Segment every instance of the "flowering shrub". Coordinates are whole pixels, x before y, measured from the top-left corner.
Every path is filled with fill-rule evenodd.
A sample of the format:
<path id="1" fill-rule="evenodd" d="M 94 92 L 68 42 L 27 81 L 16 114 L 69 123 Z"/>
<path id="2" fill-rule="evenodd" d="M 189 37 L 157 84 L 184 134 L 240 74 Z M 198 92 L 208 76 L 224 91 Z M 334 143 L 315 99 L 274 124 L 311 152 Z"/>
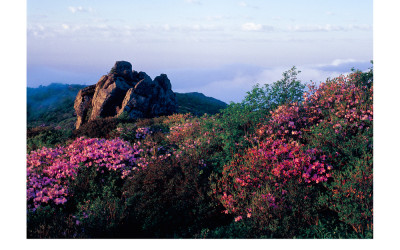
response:
<path id="1" fill-rule="evenodd" d="M 102 139 L 80 137 L 64 145 L 53 143 L 29 153 L 27 157 L 27 181 L 28 237 L 128 237 L 133 238 L 196 237 L 227 238 L 237 237 L 306 238 L 372 238 L 373 220 L 373 89 L 372 70 L 366 73 L 358 72 L 326 81 L 318 86 L 310 85 L 308 91 L 301 97 L 302 84 L 296 80 L 296 71 L 284 74 L 285 80 L 276 83 L 273 88 L 255 88 L 242 103 L 231 105 L 219 115 L 198 117 L 180 114 L 157 118 L 121 121 L 113 120 L 94 121 L 74 134 L 78 135 L 83 132 L 108 138 Z M 48 130 L 43 128 L 27 132 L 33 138 Z M 284 89 L 290 83 L 289 91 Z"/>
<path id="2" fill-rule="evenodd" d="M 170 128 L 170 133 L 168 136 L 169 142 L 178 144 L 180 143 L 189 137 L 193 137 L 193 134 L 198 132 L 199 124 L 198 122 L 185 122 L 187 123 L 179 124 L 175 125 Z"/>
<path id="3" fill-rule="evenodd" d="M 305 137 L 309 146 L 317 147 L 325 152 L 334 168 L 332 172 L 333 181 L 324 185 L 327 190 L 320 198 L 321 206 L 326 207 L 337 213 L 340 220 L 351 226 L 360 237 L 372 237 L 373 205 L 372 193 L 373 181 L 373 96 L 373 82 L 372 70 L 366 73 L 356 72 L 346 77 L 339 77 L 328 81 L 312 91 L 313 94 L 306 97 L 307 101 L 304 105 L 308 116 L 314 119 L 314 125 Z"/>
<path id="4" fill-rule="evenodd" d="M 146 137 L 147 136 L 152 134 L 154 132 L 148 127 L 142 127 L 144 128 L 140 128 L 136 129 L 136 138 L 139 139 L 145 139 Z"/>
<path id="5" fill-rule="evenodd" d="M 82 137 L 77 139 L 69 145 L 65 147 L 51 148 L 43 148 L 39 150 L 31 152 L 27 157 L 27 200 L 29 209 L 33 209 L 43 204 L 52 204 L 57 205 L 67 203 L 67 197 L 71 195 L 68 190 L 68 184 L 70 180 L 75 178 L 79 168 L 84 167 L 89 167 L 94 168 L 100 172 L 105 170 L 118 172 L 123 179 L 137 168 L 136 165 L 137 159 L 142 151 L 138 145 L 131 145 L 119 139 L 109 140 L 92 138 L 88 139 Z"/>
<path id="6" fill-rule="evenodd" d="M 266 222 L 264 226 L 269 226 L 276 221 L 267 217 L 274 214 L 281 217 L 285 210 L 294 210 L 291 204 L 295 198 L 297 203 L 301 200 L 312 200 L 306 196 L 312 197 L 309 192 L 314 189 L 307 187 L 312 185 L 327 181 L 330 176 L 330 172 L 331 166 L 325 162 L 325 156 L 319 151 L 315 149 L 305 150 L 303 145 L 301 145 L 295 141 L 286 142 L 286 139 L 276 140 L 269 139 L 261 142 L 259 147 L 254 147 L 247 150 L 244 155 L 237 155 L 231 163 L 225 166 L 217 186 L 214 187 L 214 194 L 221 193 L 219 196 L 222 203 L 226 208 L 225 213 L 232 213 L 237 215 L 235 221 L 239 221 L 245 218 L 255 217 L 255 220 Z M 302 192 L 294 192 L 293 185 L 300 187 L 307 190 L 306 195 Z M 298 210 L 300 216 L 302 216 Z"/>
<path id="7" fill-rule="evenodd" d="M 116 129 L 115 129 L 110 133 L 110 137 L 113 138 L 120 138 L 126 141 L 133 143 L 137 141 L 136 134 L 137 125 L 130 123 L 121 123 L 119 124 L 118 124 Z"/>
<path id="8" fill-rule="evenodd" d="M 213 131 L 205 128 L 204 124 L 210 117 L 196 118 L 190 115 L 173 115 L 166 118 L 162 123 L 169 126 L 169 133 L 161 134 L 164 136 L 163 140 L 156 140 L 157 133 L 152 133 L 144 138 L 141 143 L 144 153 L 142 158 L 146 160 L 147 166 L 130 178 L 124 186 L 123 195 L 127 202 L 127 220 L 126 224 L 135 225 L 141 229 L 139 235 L 144 233 L 144 237 L 172 237 L 173 235 L 181 237 L 191 237 L 205 225 L 214 225 L 226 220 L 231 217 L 221 213 L 222 207 L 220 203 L 211 199 L 208 195 L 209 187 L 209 177 L 213 169 L 210 163 L 210 156 L 216 151 L 212 151 L 215 135 Z"/>
<path id="9" fill-rule="evenodd" d="M 254 146 L 236 155 L 230 163 L 226 165 L 213 190 L 226 209 L 225 213 L 234 214 L 236 223 L 252 217 L 260 223 L 260 227 L 280 233 L 282 237 L 293 237 L 291 233 L 285 229 L 282 218 L 284 214 L 293 214 L 285 220 L 298 221 L 301 226 L 318 223 L 319 211 L 328 209 L 337 214 L 340 221 L 349 224 L 360 237 L 365 237 L 365 232 L 372 229 L 372 123 L 373 119 L 372 104 L 372 80 L 361 78 L 357 72 L 346 77 L 342 76 L 323 83 L 318 87 L 311 84 L 309 92 L 304 94 L 304 102 L 287 103 L 276 108 L 250 139 Z M 359 83 L 360 79 L 364 79 L 367 83 Z M 316 212 L 313 220 L 309 215 Z"/>
<path id="10" fill-rule="evenodd" d="M 125 223 L 131 225 L 138 225 L 143 230 L 144 236 L 153 238 L 176 237 L 184 238 L 191 237 L 203 227 L 217 225 L 225 220 L 227 216 L 221 214 L 222 209 L 221 205 L 212 201 L 211 197 L 208 196 L 209 186 L 208 178 L 210 174 L 211 170 L 205 166 L 203 158 L 205 156 L 204 151 L 191 148 L 186 148 L 181 150 L 179 155 L 175 153 L 151 158 L 146 168 L 136 174 L 124 184 L 123 196 L 127 201 L 127 220 Z"/>
<path id="11" fill-rule="evenodd" d="M 373 94 L 373 87 L 359 86 L 353 83 L 354 76 L 352 75 L 346 78 L 342 76 L 329 81 L 320 85 L 318 89 L 311 91 L 313 94 L 309 96 L 305 96 L 305 100 L 304 107 L 306 111 L 308 120 L 317 126 L 322 122 L 324 122 L 326 126 L 331 126 L 334 130 L 336 134 L 340 134 L 344 137 L 353 135 L 360 131 L 367 129 L 372 125 L 373 117 L 373 108 L 372 104 Z"/>
<path id="12" fill-rule="evenodd" d="M 267 136 L 274 139 L 279 139 L 284 138 L 289 140 L 291 139 L 299 141 L 303 137 L 304 129 L 308 127 L 309 124 L 306 117 L 302 116 L 304 115 L 303 109 L 298 102 L 295 103 L 285 104 L 278 107 L 274 111 L 270 111 L 271 115 L 270 119 L 267 123 L 260 126 L 256 133 L 255 141 L 262 140 Z"/>
<path id="13" fill-rule="evenodd" d="M 163 120 L 163 124 L 167 125 L 168 126 L 174 126 L 174 125 L 182 123 L 194 117 L 190 114 L 188 113 L 186 114 L 174 114 L 167 117 L 165 118 L 167 119 Z"/>

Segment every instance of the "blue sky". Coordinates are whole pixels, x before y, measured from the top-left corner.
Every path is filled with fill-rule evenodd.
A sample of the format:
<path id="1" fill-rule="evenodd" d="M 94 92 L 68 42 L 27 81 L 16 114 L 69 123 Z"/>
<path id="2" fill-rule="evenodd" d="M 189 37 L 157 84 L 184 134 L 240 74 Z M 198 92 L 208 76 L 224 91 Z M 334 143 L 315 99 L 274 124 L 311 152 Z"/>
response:
<path id="1" fill-rule="evenodd" d="M 256 0 L 252 1 L 218 0 L 175 0 L 163 1 L 157 0 L 139 1 L 117 0 L 111 1 L 69 0 L 60 1 L 38 0 L 27 2 L 27 86 L 47 85 L 52 82 L 90 84 L 95 84 L 102 75 L 107 73 L 117 59 L 132 62 L 134 70 L 147 72 L 152 78 L 164 72 L 169 76 L 174 91 L 181 92 L 199 91 L 227 102 L 232 101 L 239 102 L 255 83 L 271 83 L 281 78 L 282 72 L 294 66 L 303 72 L 298 77 L 305 82 L 312 80 L 318 82 L 348 71 L 352 66 L 365 70 L 372 65 L 368 62 L 373 59 L 372 1 L 345 0 L 303 1 L 284 0 L 280 1 Z"/>

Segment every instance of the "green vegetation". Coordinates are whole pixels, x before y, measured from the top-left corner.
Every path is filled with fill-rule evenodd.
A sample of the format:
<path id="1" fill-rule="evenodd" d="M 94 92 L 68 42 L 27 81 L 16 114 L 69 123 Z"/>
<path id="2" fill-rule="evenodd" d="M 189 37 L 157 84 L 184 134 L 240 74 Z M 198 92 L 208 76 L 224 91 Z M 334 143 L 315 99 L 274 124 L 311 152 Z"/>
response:
<path id="1" fill-rule="evenodd" d="M 76 96 L 80 89 L 87 87 L 84 85 L 71 85 L 65 84 L 53 83 L 48 86 L 41 86 L 37 88 L 27 88 L 27 117 L 28 127 L 37 127 L 42 125 L 55 127 L 60 125 L 64 128 L 73 129 L 76 121 L 76 117 L 74 113 L 74 101 Z M 176 93 L 176 95 L 178 106 L 178 112 L 183 114 L 190 113 L 194 115 L 199 116 L 206 114 L 213 115 L 220 112 L 222 109 L 226 108 L 227 104 L 214 98 L 206 96 L 200 93 L 192 92 L 194 93 Z"/>
<path id="2" fill-rule="evenodd" d="M 78 91 L 86 86 L 82 85 L 70 85 L 54 83 L 47 86 L 41 86 L 38 88 L 27 88 L 27 117 L 28 127 L 36 127 L 41 125 L 54 126 L 61 125 L 65 128 L 73 129 L 76 118 L 74 114 L 74 101 Z"/>
<path id="3" fill-rule="evenodd" d="M 226 108 L 227 104 L 223 102 L 211 97 L 207 97 L 200 93 L 194 92 L 192 93 L 186 93 L 184 94 L 180 93 L 176 93 L 176 95 L 178 106 L 178 112 L 183 114 L 188 113 L 192 113 L 193 115 L 200 116 L 206 114 L 212 115 L 218 113 L 223 109 Z"/>
<path id="4" fill-rule="evenodd" d="M 202 94 L 177 95 L 181 113 L 149 119 L 130 120 L 123 117 L 116 119 L 99 119 L 86 124 L 76 131 L 51 126 L 28 128 L 27 187 L 27 238 L 321 238 L 373 238 L 373 69 L 366 72 L 354 71 L 350 76 L 331 79 L 319 85 L 306 85 L 297 80 L 298 71 L 293 68 L 283 73 L 282 80 L 266 85 L 256 85 L 241 103 L 232 103 L 218 113 L 219 101 L 204 100 Z M 208 101 L 216 104 L 207 106 Z"/>

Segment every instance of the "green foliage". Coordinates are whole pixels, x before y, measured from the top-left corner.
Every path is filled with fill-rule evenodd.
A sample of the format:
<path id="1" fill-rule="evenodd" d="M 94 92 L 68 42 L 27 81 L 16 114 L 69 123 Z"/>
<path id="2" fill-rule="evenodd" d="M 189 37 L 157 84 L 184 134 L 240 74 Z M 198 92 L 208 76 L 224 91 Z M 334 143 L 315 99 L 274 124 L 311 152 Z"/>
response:
<path id="1" fill-rule="evenodd" d="M 345 87 L 350 85 L 350 90 L 345 91 L 349 98 L 340 104 L 339 108 L 335 110 L 325 110 L 322 112 L 324 117 L 329 117 L 317 125 L 312 127 L 306 137 L 307 144 L 311 147 L 317 147 L 321 149 L 328 155 L 333 166 L 332 175 L 332 180 L 324 185 L 326 190 L 319 198 L 319 206 L 329 209 L 337 214 L 337 220 L 351 228 L 353 232 L 339 237 L 362 238 L 372 238 L 373 223 L 373 136 L 372 103 L 373 74 L 371 69 L 367 72 L 356 71 L 349 77 L 349 81 Z M 329 85 L 335 83 L 334 81 L 327 84 L 325 90 L 327 96 L 333 95 L 337 95 Z M 341 115 L 341 109 L 345 110 L 345 115 Z M 356 87 L 358 91 L 354 91 L 352 86 Z M 332 126 L 332 124 L 340 124 L 340 126 L 336 125 Z"/>
<path id="2" fill-rule="evenodd" d="M 71 180 L 70 188 L 70 192 L 74 194 L 73 200 L 69 201 L 69 205 L 78 208 L 74 213 L 76 219 L 84 230 L 87 237 L 94 238 L 118 238 L 119 229 L 123 218 L 124 204 L 124 200 L 121 198 L 122 194 L 121 189 L 124 183 L 124 182 L 115 171 L 109 171 L 105 168 L 98 172 L 96 168 L 81 168 L 75 180 Z"/>
<path id="3" fill-rule="evenodd" d="M 212 115 L 218 113 L 227 106 L 226 103 L 223 102 L 211 97 L 208 97 L 200 93 L 192 92 L 194 93 L 176 93 L 176 98 L 178 105 L 178 112 L 183 114 L 190 113 L 194 115 L 199 116 L 206 114 Z"/>
<path id="4" fill-rule="evenodd" d="M 125 187 L 128 198 L 128 209 L 130 218 L 136 221 L 139 217 L 141 226 L 146 235 L 153 238 L 177 237 L 181 238 L 192 237 L 192 232 L 200 229 L 203 224 L 209 223 L 213 223 L 212 218 L 206 213 L 212 213 L 212 207 L 208 205 L 206 192 L 207 190 L 207 179 L 205 175 L 201 175 L 200 171 L 197 167 L 196 156 L 191 159 L 185 159 L 184 163 L 179 162 L 175 159 L 170 159 L 148 165 L 146 169 L 133 178 Z M 163 168 L 159 168 L 160 164 L 162 164 Z"/>
<path id="5" fill-rule="evenodd" d="M 84 237 L 82 229 L 76 222 L 75 218 L 71 215 L 65 212 L 63 208 L 56 208 L 49 206 L 40 207 L 34 211 L 28 211 L 27 216 L 27 238 L 42 238 L 40 239 L 49 238 L 80 238 Z"/>
<path id="6" fill-rule="evenodd" d="M 367 72 L 363 72 L 354 68 L 350 69 L 353 73 L 354 78 L 353 81 L 356 86 L 365 86 L 370 89 L 373 84 L 373 67 L 372 65 Z M 371 59 L 371 63 L 373 66 L 373 61 Z"/>
<path id="7" fill-rule="evenodd" d="M 302 102 L 302 96 L 304 92 L 305 88 L 305 84 L 303 84 L 297 80 L 297 75 L 302 71 L 297 71 L 295 67 L 291 67 L 293 68 L 283 73 L 283 78 L 280 80 L 274 83 L 268 88 L 269 92 L 269 100 L 271 103 L 271 107 L 274 108 L 283 104 L 293 102 Z"/>
<path id="8" fill-rule="evenodd" d="M 296 79 L 299 72 L 294 66 L 293 68 L 283 73 L 283 78 L 280 80 L 271 84 L 266 84 L 262 87 L 258 84 L 254 86 L 252 90 L 248 92 L 244 100 L 240 103 L 231 103 L 221 112 L 221 116 L 216 120 L 215 127 L 219 128 L 220 132 L 218 135 L 224 150 L 221 163 L 222 165 L 228 163 L 233 156 L 241 150 L 250 146 L 251 144 L 246 138 L 255 133 L 258 124 L 268 122 L 269 112 L 278 106 L 287 103 L 301 101 L 305 87 L 306 86 Z"/>
<path id="9" fill-rule="evenodd" d="M 59 144 L 63 144 L 70 138 L 72 134 L 72 130 L 64 130 L 58 127 L 56 128 L 51 127 L 43 127 L 27 128 L 27 151 L 28 153 L 33 150 L 39 149 L 43 147 L 53 147 Z"/>
<path id="10" fill-rule="evenodd" d="M 295 66 L 290 69 L 282 74 L 283 78 L 271 84 L 266 84 L 261 88 L 259 84 L 255 85 L 251 91 L 247 92 L 247 95 L 242 103 L 248 108 L 253 111 L 264 110 L 268 111 L 286 103 L 295 102 L 301 102 L 302 98 L 305 88 L 305 84 L 303 84 L 297 79 L 297 75 L 302 71 L 297 71 Z"/>
<path id="11" fill-rule="evenodd" d="M 273 234 L 267 234 L 266 232 L 256 229 L 254 221 L 249 219 L 244 221 L 236 222 L 232 221 L 230 224 L 223 226 L 218 227 L 214 229 L 205 228 L 201 232 L 197 237 L 207 239 L 244 239 L 267 238 L 273 238 Z"/>
<path id="12" fill-rule="evenodd" d="M 220 160 L 219 165 L 222 166 L 230 161 L 233 155 L 240 151 L 242 149 L 249 145 L 245 137 L 253 133 L 256 125 L 265 115 L 262 115 L 260 111 L 253 112 L 252 108 L 242 103 L 230 103 L 226 109 L 222 111 L 221 116 L 217 116 L 213 123 L 213 127 L 217 129 L 218 133 L 216 135 L 220 141 L 219 147 L 222 147 L 223 150 L 220 154 L 219 158 Z"/>
<path id="13" fill-rule="evenodd" d="M 237 221 L 243 220 L 245 216 L 256 218 L 258 231 L 266 230 L 278 238 L 292 238 L 301 236 L 299 229 L 310 230 L 308 237 L 321 236 L 326 233 L 324 224 L 319 223 L 319 217 L 324 218 L 324 223 L 332 223 L 341 230 L 339 237 L 363 238 L 372 236 L 372 183 L 373 178 L 372 165 L 372 73 L 357 71 L 347 77 L 343 76 L 330 80 L 306 94 L 303 102 L 293 102 L 293 98 L 289 98 L 287 103 L 278 98 L 271 98 L 283 104 L 275 109 L 269 119 L 256 126 L 255 146 L 246 147 L 238 152 L 230 163 L 225 165 L 222 177 L 216 177 L 217 185 L 213 188 L 229 213 L 235 214 Z M 314 162 L 307 162 L 308 156 L 302 153 L 317 148 L 321 155 L 320 159 L 313 157 Z M 255 96 L 249 100 L 263 100 L 256 95 L 264 95 L 267 91 L 256 89 L 251 93 Z M 265 106 L 255 107 L 257 101 L 253 101 L 247 108 L 253 107 L 256 111 L 262 110 Z M 302 171 L 297 175 L 295 166 L 304 161 L 307 165 L 298 169 Z M 279 97 L 289 97 L 286 93 L 273 88 Z M 320 174 L 312 173 L 321 162 Z M 286 158 L 278 158 L 282 154 L 290 153 Z M 301 145 L 305 145 L 297 148 L 289 145 Z M 289 166 L 289 171 L 280 172 Z M 325 157 L 328 164 L 324 165 Z"/>
<path id="14" fill-rule="evenodd" d="M 118 117 L 118 120 L 123 123 L 129 122 L 133 121 L 132 120 L 129 116 L 128 112 L 124 111 L 123 110 L 122 115 L 121 113 Z M 91 110 L 89 110 L 87 115 L 88 117 L 91 113 Z"/>
<path id="15" fill-rule="evenodd" d="M 27 88 L 27 118 L 28 126 L 33 127 L 39 126 L 43 124 L 55 126 L 62 124 L 64 128 L 73 129 L 75 120 L 74 107 L 73 107 L 75 98 L 80 89 L 86 86 L 82 85 L 77 85 L 57 84 L 53 83 L 48 86 L 41 86 L 38 88 Z"/>
<path id="16" fill-rule="evenodd" d="M 113 118 L 99 118 L 88 122 L 79 127 L 79 129 L 73 131 L 73 135 L 76 137 L 86 136 L 92 138 L 108 138 L 110 137 L 110 133 L 117 127 L 118 121 L 117 119 Z"/>
<path id="17" fill-rule="evenodd" d="M 299 71 L 295 67 L 283 73 L 282 79 L 274 83 L 254 86 L 241 103 L 232 103 L 215 115 L 198 115 L 217 112 L 217 101 L 206 107 L 211 100 L 195 94 L 191 96 L 177 96 L 182 112 L 189 111 L 193 114 L 178 114 L 148 119 L 132 120 L 125 114 L 116 119 L 98 119 L 85 124 L 75 132 L 48 127 L 27 128 L 27 152 L 44 146 L 53 147 L 59 144 L 68 144 L 68 138 L 82 136 L 104 138 L 121 138 L 137 146 L 138 155 L 135 159 L 135 170 L 124 180 L 118 173 L 96 166 L 80 168 L 76 178 L 68 179 L 68 201 L 61 205 L 42 205 L 27 214 L 28 238 L 241 238 L 245 239 L 252 238 L 373 238 L 373 76 L 372 67 L 367 73 L 356 70 L 349 76 L 329 80 L 317 87 L 312 87 L 303 95 L 306 86 L 296 79 Z M 70 124 L 68 118 L 61 121 Z M 42 99 L 50 98 L 43 94 Z"/>

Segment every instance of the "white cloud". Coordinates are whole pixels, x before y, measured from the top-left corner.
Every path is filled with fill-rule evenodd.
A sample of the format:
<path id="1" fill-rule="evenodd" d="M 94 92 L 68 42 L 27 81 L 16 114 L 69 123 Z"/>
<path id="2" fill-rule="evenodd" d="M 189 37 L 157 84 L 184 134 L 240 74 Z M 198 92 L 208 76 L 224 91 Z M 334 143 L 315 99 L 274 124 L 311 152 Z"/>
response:
<path id="1" fill-rule="evenodd" d="M 72 12 L 74 14 L 78 12 L 92 12 L 93 10 L 93 9 L 89 7 L 90 8 L 87 8 L 80 6 L 75 7 L 71 6 L 67 8 L 71 11 L 69 12 Z"/>
<path id="2" fill-rule="evenodd" d="M 239 2 L 239 4 L 238 2 L 239 6 L 243 7 L 247 7 L 248 6 L 247 3 L 243 2 Z"/>
<path id="3" fill-rule="evenodd" d="M 74 41 L 83 41 L 103 39 L 103 41 L 114 41 L 123 39 L 128 42 L 148 41 L 155 42 L 155 41 L 162 42 L 191 41 L 203 42 L 211 37 L 204 36 L 203 33 L 210 32 L 222 31 L 223 27 L 219 25 L 209 24 L 181 24 L 175 25 L 166 23 L 166 24 L 155 25 L 151 24 L 139 25 L 114 25 L 103 23 L 95 23 L 77 24 L 71 23 L 51 24 L 53 23 L 41 24 L 29 24 L 27 30 L 29 38 L 42 39 L 53 38 Z M 163 36 L 158 35 L 163 32 Z"/>
<path id="4" fill-rule="evenodd" d="M 32 36 L 36 38 L 42 39 L 48 37 L 55 36 L 50 28 L 42 24 L 37 23 L 39 24 L 37 24 L 29 24 L 27 27 L 27 32 L 28 36 Z"/>
<path id="5" fill-rule="evenodd" d="M 202 4 L 200 0 L 185 0 L 186 3 L 190 4 L 194 4 L 201 5 Z"/>
<path id="6" fill-rule="evenodd" d="M 327 78 L 332 78 L 330 79 L 340 76 L 341 74 L 345 74 L 348 72 L 332 71 L 327 71 L 312 67 L 301 67 L 300 69 L 301 73 L 298 75 L 298 79 L 303 83 L 308 83 L 313 82 L 318 84 L 321 82 L 325 82 Z"/>
<path id="7" fill-rule="evenodd" d="M 165 24 L 164 26 L 163 24 L 163 29 L 166 31 L 170 31 L 171 30 L 171 26 L 169 24 Z"/>
<path id="8" fill-rule="evenodd" d="M 215 15 L 213 16 L 207 16 L 206 19 L 208 21 L 218 21 L 230 19 L 232 18 L 231 16 L 219 15 Z"/>
<path id="9" fill-rule="evenodd" d="M 43 31 L 45 30 L 43 29 L 45 29 L 43 25 L 39 24 L 37 26 L 38 30 Z"/>
<path id="10" fill-rule="evenodd" d="M 249 22 L 242 25 L 241 28 L 244 31 L 270 31 L 274 29 L 272 26 L 265 25 L 253 23 L 254 22 Z"/>
<path id="11" fill-rule="evenodd" d="M 281 21 L 284 19 L 280 16 L 276 16 L 278 17 L 272 17 L 272 20 L 275 21 Z"/>
<path id="12" fill-rule="evenodd" d="M 162 25 L 146 25 L 142 27 L 132 27 L 133 30 L 138 31 L 142 30 L 144 27 L 145 31 L 147 31 L 151 30 L 155 32 L 167 31 L 168 32 L 184 32 L 182 33 L 191 32 L 205 32 L 209 31 L 209 32 L 222 30 L 222 27 L 220 26 L 215 25 L 211 24 L 188 24 L 182 25 L 184 24 L 174 25 L 168 24 L 164 24 Z"/>
<path id="13" fill-rule="evenodd" d="M 330 64 L 333 66 L 338 66 L 342 64 L 348 63 L 357 62 L 356 60 L 352 59 L 336 59 Z"/>
<path id="14" fill-rule="evenodd" d="M 226 69 L 220 68 L 220 75 L 226 76 L 220 79 L 204 79 L 201 84 L 193 85 L 180 85 L 180 88 L 176 89 L 177 92 L 200 92 L 228 103 L 231 101 L 238 102 L 242 101 L 246 94 L 246 92 L 251 90 L 254 85 L 258 83 L 261 87 L 267 84 L 271 84 L 283 78 L 282 73 L 292 68 L 290 67 L 279 66 L 270 68 L 258 69 L 255 71 L 250 68 L 242 67 L 242 70 L 238 70 L 230 71 L 229 67 Z M 366 62 L 357 61 L 353 59 L 336 59 L 330 63 L 318 65 L 305 65 L 296 67 L 297 70 L 302 71 L 297 75 L 297 79 L 306 84 L 315 83 L 318 85 L 321 82 L 325 82 L 327 78 L 334 78 L 342 75 L 346 75 L 350 73 L 350 67 L 360 65 Z M 227 75 L 227 69 L 230 72 Z"/>
<path id="15" fill-rule="evenodd" d="M 372 30 L 372 25 L 350 25 L 347 27 L 351 30 Z"/>
<path id="16" fill-rule="evenodd" d="M 261 24 L 257 24 L 253 23 L 249 22 L 251 23 L 246 23 L 242 25 L 242 30 L 247 31 L 258 31 L 262 29 L 262 25 Z"/>
<path id="17" fill-rule="evenodd" d="M 298 32 L 322 32 L 341 31 L 345 31 L 368 30 L 372 30 L 372 26 L 370 25 L 336 25 L 327 24 L 323 25 L 297 25 L 289 26 L 287 30 L 289 31 Z"/>
<path id="18" fill-rule="evenodd" d="M 253 5 L 251 5 L 243 1 L 242 1 L 238 3 L 238 5 L 245 8 L 250 8 L 257 9 L 260 7 Z"/>
<path id="19" fill-rule="evenodd" d="M 319 70 L 333 72 L 338 72 L 347 73 L 351 71 L 351 67 L 362 71 L 365 71 L 372 67 L 370 60 L 358 60 L 350 58 L 347 59 L 336 59 L 329 63 L 325 64 L 321 64 L 314 66 Z"/>
<path id="20" fill-rule="evenodd" d="M 232 101 L 236 102 L 240 102 L 245 95 L 247 91 L 251 90 L 251 88 L 254 84 L 253 83 L 254 80 L 253 77 L 246 75 L 238 75 L 231 78 L 224 80 L 213 81 L 202 85 L 203 86 L 191 87 L 187 87 L 175 90 L 178 92 L 200 92 L 208 96 L 213 97 L 228 103 Z"/>
<path id="21" fill-rule="evenodd" d="M 287 29 L 290 31 L 301 32 L 310 32 L 327 31 L 338 30 L 342 29 L 338 26 L 333 26 L 328 24 L 326 25 L 297 25 L 291 26 Z"/>
<path id="22" fill-rule="evenodd" d="M 188 31 L 216 31 L 221 29 L 214 25 L 205 25 L 199 24 L 195 24 L 193 25 L 187 26 L 183 26 L 183 30 Z"/>

